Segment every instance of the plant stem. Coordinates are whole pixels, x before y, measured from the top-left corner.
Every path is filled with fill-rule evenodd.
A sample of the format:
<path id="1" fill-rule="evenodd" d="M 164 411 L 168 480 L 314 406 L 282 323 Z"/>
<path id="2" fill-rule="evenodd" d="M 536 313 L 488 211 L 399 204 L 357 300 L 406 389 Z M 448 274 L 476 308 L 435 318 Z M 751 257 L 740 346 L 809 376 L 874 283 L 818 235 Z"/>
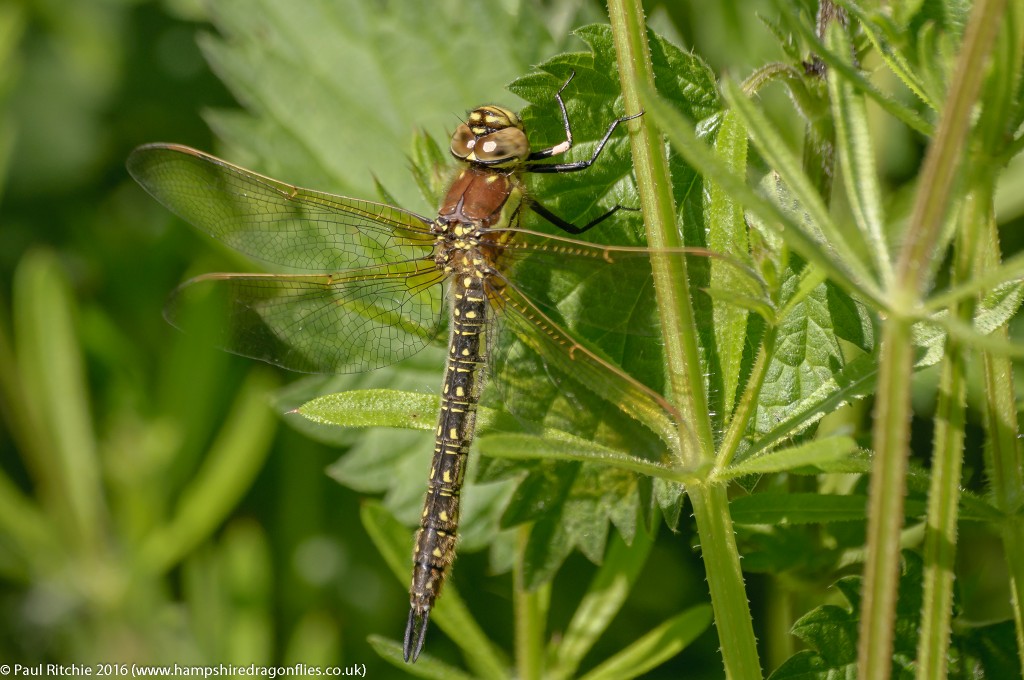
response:
<path id="1" fill-rule="evenodd" d="M 924 553 L 924 576 L 921 626 L 918 637 L 916 678 L 946 678 L 953 603 L 954 562 L 956 557 L 958 512 L 963 455 L 966 381 L 964 349 L 959 341 L 949 337 L 942 367 L 935 421 L 932 471 L 929 490 Z M 976 245 L 982 235 L 978 233 L 984 224 L 985 212 L 975 195 L 971 195 L 962 213 L 953 274 L 954 283 L 968 279 L 974 269 Z M 952 304 L 948 312 L 966 322 L 971 320 L 973 306 L 968 300 Z"/>
<path id="2" fill-rule="evenodd" d="M 900 533 L 903 521 L 907 451 L 909 446 L 910 403 L 909 386 L 914 351 L 909 320 L 896 317 L 884 324 L 880 356 L 880 366 L 873 441 L 875 455 L 873 460 L 868 509 L 867 548 L 859 640 L 858 677 L 883 679 L 889 677 L 892 665 L 893 625 L 896 602 L 900 552 Z"/>
<path id="3" fill-rule="evenodd" d="M 1018 656 L 1024 660 L 1024 522 L 1020 518 L 1020 509 L 1024 500 L 1024 473 L 1018 433 L 1017 410 L 1013 365 L 1008 357 L 986 352 L 982 353 L 986 391 L 985 421 L 987 436 L 986 475 L 990 483 L 993 504 L 1004 513 L 1005 517 L 1000 528 L 1009 573 Z M 998 234 L 995 221 L 989 214 L 985 263 L 997 262 L 999 258 Z M 1004 339 L 1008 337 L 1008 328 L 1004 325 L 992 333 Z"/>
<path id="4" fill-rule="evenodd" d="M 762 676 L 725 487 L 692 485 L 686 489 L 692 504 L 702 549 L 726 675 L 735 680 Z M 684 419 L 679 424 L 679 454 L 684 464 L 693 465 L 714 460 L 714 442 L 703 377 L 684 258 L 654 258 L 652 265 L 673 401 Z M 671 181 L 663 140 L 650 122 L 644 120 L 632 138 L 632 149 L 649 245 L 654 249 L 682 246 L 671 189 Z M 653 87 L 653 70 L 640 0 L 610 0 L 609 11 L 627 114 L 640 111 L 640 89 Z"/>
<path id="5" fill-rule="evenodd" d="M 733 680 L 762 677 L 762 673 L 749 608 L 731 516 L 728 511 L 728 500 L 725 485 L 691 486 L 687 490 L 696 522 L 720 646 L 727 677 Z"/>
<path id="6" fill-rule="evenodd" d="M 685 259 L 677 257 L 665 258 L 654 257 L 652 266 L 673 401 L 680 411 L 682 420 L 679 424 L 682 463 L 694 467 L 713 458 L 714 443 L 697 343 L 698 335 L 691 302 Z M 671 179 L 662 139 L 650 123 L 642 120 L 631 139 L 634 164 L 647 233 L 648 246 L 656 250 L 682 247 L 681 233 L 676 224 L 676 212 L 671 190 Z M 611 0 L 609 10 L 627 115 L 641 112 L 640 91 L 641 86 L 653 87 L 653 72 L 640 0 Z"/>
<path id="7" fill-rule="evenodd" d="M 530 525 L 525 525 L 519 528 L 517 537 L 519 558 L 516 562 L 513 573 L 514 589 L 515 642 L 517 677 L 526 680 L 534 680 L 542 677 L 544 670 L 544 635 L 547 607 L 550 594 L 550 584 L 546 584 L 531 592 L 526 586 L 523 561 L 531 529 Z"/>
<path id="8" fill-rule="evenodd" d="M 888 298 L 890 316 L 884 325 L 873 440 L 875 449 L 868 512 L 867 557 L 863 590 L 864 601 L 859 634 L 858 677 L 884 680 L 890 676 L 892 665 L 893 635 L 899 571 L 899 539 L 902 526 L 907 457 L 909 452 L 910 384 L 913 357 L 910 316 L 919 305 L 930 275 L 933 253 L 950 204 L 949 199 L 969 129 L 971 111 L 979 93 L 982 74 L 1001 15 L 1004 0 L 980 0 L 974 5 L 941 119 L 923 165 L 918 192 L 896 269 L 896 280 Z"/>
<path id="9" fill-rule="evenodd" d="M 1000 21 L 1005 0 L 978 0 L 973 7 L 954 74 L 935 136 L 925 157 L 906 237 L 897 265 L 896 313 L 907 311 L 905 304 L 914 304 L 926 284 L 933 253 L 948 206 L 954 180 L 961 165 L 960 160 L 971 122 L 971 112 L 980 91 L 986 61 L 994 44 L 994 37 Z"/>

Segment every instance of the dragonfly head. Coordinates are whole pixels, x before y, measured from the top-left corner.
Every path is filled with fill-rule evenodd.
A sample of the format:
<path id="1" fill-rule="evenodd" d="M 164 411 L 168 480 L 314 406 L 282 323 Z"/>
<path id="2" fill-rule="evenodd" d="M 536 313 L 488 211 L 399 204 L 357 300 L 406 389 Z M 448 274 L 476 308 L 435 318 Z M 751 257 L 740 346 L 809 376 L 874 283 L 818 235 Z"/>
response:
<path id="1" fill-rule="evenodd" d="M 458 159 L 488 167 L 513 167 L 523 162 L 530 153 L 529 143 L 521 122 L 514 112 L 498 106 L 483 106 L 470 112 L 465 123 L 461 124 L 456 130 L 451 140 L 451 152 Z"/>

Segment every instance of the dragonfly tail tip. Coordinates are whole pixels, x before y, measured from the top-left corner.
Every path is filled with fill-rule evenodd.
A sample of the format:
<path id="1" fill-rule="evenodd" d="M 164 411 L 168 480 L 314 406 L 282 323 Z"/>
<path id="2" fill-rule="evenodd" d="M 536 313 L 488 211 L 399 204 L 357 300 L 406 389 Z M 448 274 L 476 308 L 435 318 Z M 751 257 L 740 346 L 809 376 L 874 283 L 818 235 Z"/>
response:
<path id="1" fill-rule="evenodd" d="M 430 612 L 429 608 L 420 610 L 413 606 L 410 610 L 404 638 L 404 646 L 403 650 L 404 660 L 408 663 L 415 663 L 424 645 L 429 619 Z"/>

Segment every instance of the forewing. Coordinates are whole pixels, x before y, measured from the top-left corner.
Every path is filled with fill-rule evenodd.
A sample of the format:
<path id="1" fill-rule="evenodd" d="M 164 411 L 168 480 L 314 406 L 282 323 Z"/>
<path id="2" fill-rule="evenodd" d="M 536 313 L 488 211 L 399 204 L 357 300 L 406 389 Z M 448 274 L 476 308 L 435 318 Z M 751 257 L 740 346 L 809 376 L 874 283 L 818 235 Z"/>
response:
<path id="1" fill-rule="evenodd" d="M 754 270 L 739 257 L 698 248 L 651 249 L 639 247 L 607 246 L 517 229 L 512 239 L 503 246 L 498 260 L 502 271 L 509 272 L 520 292 L 548 315 L 556 319 L 572 318 L 571 330 L 591 329 L 584 334 L 594 337 L 619 335 L 622 339 L 660 336 L 660 331 L 652 272 L 652 261 L 659 259 L 667 264 L 673 260 L 685 260 L 693 286 L 707 287 L 705 271 L 711 266 L 724 268 L 735 274 L 731 279 L 737 287 L 736 294 L 750 300 L 766 300 L 764 284 Z"/>
<path id="2" fill-rule="evenodd" d="M 224 323 L 218 325 L 217 343 L 225 350 L 295 371 L 314 373 L 344 373 L 368 371 L 388 365 L 415 353 L 437 336 L 441 321 L 441 275 L 429 261 L 349 271 L 342 276 L 315 275 L 208 274 L 184 283 L 173 295 L 167 309 L 168 318 L 178 327 L 188 326 L 188 309 L 197 304 L 212 304 L 223 311 Z"/>
<path id="3" fill-rule="evenodd" d="M 174 213 L 219 241 L 252 258 L 297 271 L 320 273 L 406 261 L 422 257 L 430 252 L 434 239 L 429 230 L 430 220 L 392 206 L 303 189 L 259 175 L 197 150 L 178 145 L 151 144 L 134 149 L 127 162 L 129 172 L 145 190 Z"/>

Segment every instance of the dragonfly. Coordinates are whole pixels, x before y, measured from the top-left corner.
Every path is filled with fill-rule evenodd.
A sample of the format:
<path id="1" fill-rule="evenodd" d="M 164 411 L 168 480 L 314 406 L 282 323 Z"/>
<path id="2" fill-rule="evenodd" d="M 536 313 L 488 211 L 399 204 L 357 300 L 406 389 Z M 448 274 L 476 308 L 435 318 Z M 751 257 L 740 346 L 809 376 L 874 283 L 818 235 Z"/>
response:
<path id="1" fill-rule="evenodd" d="M 624 271 L 650 272 L 652 252 L 642 247 L 605 246 L 575 239 L 622 209 L 617 205 L 578 227 L 529 197 L 523 177 L 529 173 L 573 173 L 591 168 L 618 127 L 642 114 L 614 118 L 587 160 L 550 162 L 573 147 L 573 135 L 562 93 L 576 75 L 572 73 L 555 94 L 566 138 L 554 146 L 532 152 L 522 120 L 511 110 L 492 104 L 471 110 L 451 137 L 450 152 L 460 166 L 433 219 L 394 206 L 305 189 L 252 172 L 198 150 L 175 144 L 148 144 L 134 150 L 127 161 L 129 173 L 161 204 L 206 234 L 249 257 L 286 269 L 291 273 L 210 273 L 181 284 L 168 307 L 173 321 L 180 303 L 209 289 L 227 299 L 227 317 L 220 343 L 228 351 L 300 372 L 345 373 L 369 371 L 403 360 L 435 340 L 448 325 L 449 343 L 431 466 L 420 524 L 415 537 L 409 611 L 404 638 L 404 660 L 415 662 L 422 650 L 431 613 L 455 556 L 462 487 L 488 365 L 499 333 L 511 333 L 548 368 L 587 386 L 666 440 L 678 435 L 678 417 L 670 402 L 569 332 L 539 291 L 513 274 L 523 262 L 556 270 L 570 262 L 615 279 Z M 527 209 L 569 236 L 556 236 L 522 227 Z"/>

